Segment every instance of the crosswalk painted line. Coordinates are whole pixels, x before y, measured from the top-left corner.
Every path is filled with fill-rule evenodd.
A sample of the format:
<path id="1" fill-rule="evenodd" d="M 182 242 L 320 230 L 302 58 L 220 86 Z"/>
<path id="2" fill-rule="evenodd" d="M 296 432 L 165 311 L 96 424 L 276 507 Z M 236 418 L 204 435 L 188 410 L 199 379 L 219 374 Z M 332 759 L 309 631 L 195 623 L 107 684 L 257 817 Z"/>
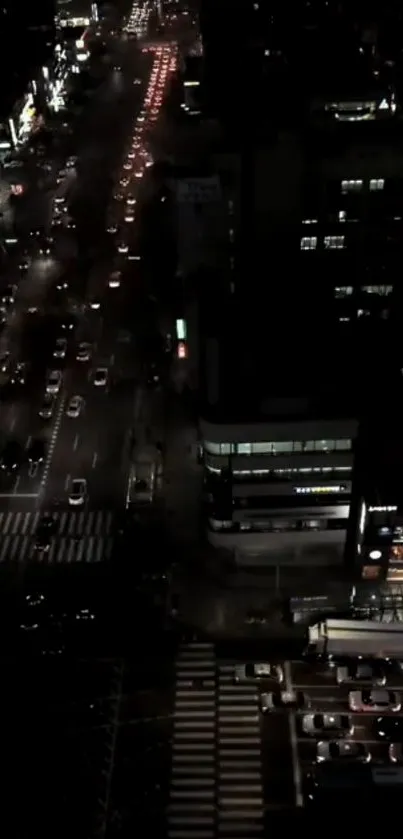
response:
<path id="1" fill-rule="evenodd" d="M 89 563 L 97 563 L 111 559 L 114 541 L 112 537 L 86 538 L 79 540 L 60 537 L 53 540 L 47 552 L 35 552 L 32 537 L 0 536 L 0 563 L 13 562 L 26 562 L 26 561 L 50 564 Z"/>
<path id="2" fill-rule="evenodd" d="M 253 839 L 263 835 L 264 827 L 264 798 L 263 793 L 259 699 L 256 685 L 251 684 L 241 685 L 234 683 L 234 665 L 219 665 L 217 697 L 218 706 L 217 721 L 217 839 L 229 839 L 235 835 L 238 839 Z"/>
<path id="3" fill-rule="evenodd" d="M 56 535 L 75 538 L 77 537 L 104 536 L 111 534 L 113 525 L 113 514 L 108 511 L 50 511 L 57 525 Z M 25 535 L 32 536 L 35 532 L 41 517 L 47 511 L 37 512 L 16 512 L 0 512 L 0 536 L 18 536 Z"/>
<path id="4" fill-rule="evenodd" d="M 110 560 L 113 548 L 113 514 L 107 511 L 64 511 L 51 513 L 56 523 L 55 531 L 47 551 L 39 552 L 35 550 L 35 536 L 43 511 L 41 512 L 0 512 L 0 563 L 15 562 L 20 563 L 29 561 L 51 564 L 96 563 Z"/>
<path id="5" fill-rule="evenodd" d="M 193 642 L 181 646 L 176 661 L 176 682 L 170 794 L 168 810 L 168 839 L 213 839 L 215 835 L 216 757 L 216 664 L 213 644 Z"/>

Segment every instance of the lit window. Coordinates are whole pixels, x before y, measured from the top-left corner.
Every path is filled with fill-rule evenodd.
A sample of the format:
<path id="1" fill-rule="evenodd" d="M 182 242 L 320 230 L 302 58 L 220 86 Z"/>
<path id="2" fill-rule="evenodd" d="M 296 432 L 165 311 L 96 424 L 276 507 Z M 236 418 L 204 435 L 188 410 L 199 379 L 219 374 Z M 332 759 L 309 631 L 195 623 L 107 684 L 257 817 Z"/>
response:
<path id="1" fill-rule="evenodd" d="M 307 219 L 303 219 L 302 222 L 304 224 L 317 224 L 318 222 L 318 220 L 317 219 L 309 218 Z"/>
<path id="2" fill-rule="evenodd" d="M 313 236 L 309 237 L 301 237 L 300 248 L 303 250 L 312 250 L 316 249 L 318 240 L 316 236 Z"/>
<path id="3" fill-rule="evenodd" d="M 362 286 L 362 291 L 366 293 L 381 296 L 386 296 L 390 295 L 393 291 L 393 285 L 381 285 L 379 286 Z"/>
<path id="4" fill-rule="evenodd" d="M 350 192 L 356 192 L 361 190 L 363 186 L 363 181 L 355 179 L 354 180 L 350 179 L 351 180 L 343 180 L 341 183 L 341 190 L 343 194 Z"/>
<path id="5" fill-rule="evenodd" d="M 335 287 L 334 290 L 334 294 L 337 299 L 344 298 L 349 296 L 352 295 L 353 291 L 353 287 L 349 286 L 347 287 Z"/>
<path id="6" fill-rule="evenodd" d="M 345 236 L 326 236 L 324 239 L 324 245 L 325 249 L 343 249 L 345 245 Z"/>
<path id="7" fill-rule="evenodd" d="M 371 191 L 380 191 L 384 189 L 385 181 L 384 179 L 371 179 L 369 185 L 370 192 Z"/>
<path id="8" fill-rule="evenodd" d="M 339 223 L 340 222 L 345 222 L 347 218 L 347 214 L 346 211 L 339 211 L 338 216 Z"/>

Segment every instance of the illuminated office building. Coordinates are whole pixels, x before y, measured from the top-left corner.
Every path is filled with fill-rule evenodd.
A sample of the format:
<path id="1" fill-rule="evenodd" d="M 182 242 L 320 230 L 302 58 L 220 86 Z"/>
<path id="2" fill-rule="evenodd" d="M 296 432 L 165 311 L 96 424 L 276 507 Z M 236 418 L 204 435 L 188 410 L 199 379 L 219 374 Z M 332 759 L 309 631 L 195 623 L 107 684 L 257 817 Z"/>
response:
<path id="1" fill-rule="evenodd" d="M 227 15 L 211 15 L 201 22 L 209 109 L 222 126 L 222 140 L 214 159 L 228 186 L 228 239 L 232 244 L 228 267 L 214 284 L 199 284 L 200 435 L 205 469 L 205 509 L 210 543 L 233 550 L 241 561 L 312 565 L 340 563 L 346 558 L 359 469 L 355 450 L 361 446 L 361 430 L 382 392 L 400 390 L 402 361 L 399 345 L 401 300 L 403 140 L 391 40 L 376 22 L 369 24 L 351 11 L 352 4 L 321 2 L 309 5 L 291 21 L 285 4 L 251 3 L 236 10 L 231 39 L 224 37 Z M 371 431 L 368 455 L 379 444 Z M 248 89 L 248 96 L 240 101 L 239 91 Z"/>
<path id="2" fill-rule="evenodd" d="M 56 24 L 58 29 L 73 28 L 81 29 L 87 27 L 93 22 L 98 20 L 98 8 L 97 4 L 88 0 L 56 0 Z"/>

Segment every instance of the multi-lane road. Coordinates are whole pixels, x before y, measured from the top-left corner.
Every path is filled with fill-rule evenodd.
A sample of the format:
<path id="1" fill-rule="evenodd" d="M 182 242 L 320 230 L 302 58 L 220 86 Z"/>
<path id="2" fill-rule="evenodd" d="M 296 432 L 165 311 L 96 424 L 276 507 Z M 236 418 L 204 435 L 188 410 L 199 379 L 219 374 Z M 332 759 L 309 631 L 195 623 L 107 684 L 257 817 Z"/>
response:
<path id="1" fill-rule="evenodd" d="M 54 227 L 50 256 L 39 256 L 33 245 L 29 250 L 30 267 L 25 274 L 20 274 L 18 253 L 1 281 L 2 287 L 14 281 L 18 289 L 1 342 L 2 351 L 9 351 L 12 360 L 24 361 L 28 365 L 26 385 L 8 392 L 2 403 L 0 427 L 3 443 L 13 438 L 28 450 L 33 438 L 47 441 L 44 462 L 33 466 L 26 462 L 11 474 L 0 473 L 0 521 L 1 559 L 28 559 L 29 547 L 23 538 L 31 533 L 35 514 L 52 509 L 73 519 L 80 514 L 69 511 L 69 489 L 74 478 L 86 478 L 87 495 L 83 516 L 94 516 L 94 530 L 86 535 L 103 538 L 108 547 L 108 528 L 97 530 L 96 515 L 106 516 L 124 505 L 129 464 L 130 429 L 141 412 L 141 402 L 148 396 L 140 380 L 141 356 L 135 328 L 141 323 L 144 329 L 146 292 L 142 286 L 141 264 L 116 253 L 123 236 L 129 245 L 128 256 L 137 255 L 138 234 L 136 221 L 124 231 L 125 200 L 129 194 L 139 194 L 139 161 L 133 160 L 133 171 L 122 170 L 126 150 L 133 144 L 144 170 L 145 157 L 137 119 L 144 128 L 144 146 L 163 100 L 162 72 L 167 73 L 172 47 L 158 56 L 155 49 L 145 51 L 128 41 L 122 48 L 122 72 L 114 71 L 90 107 L 85 132 L 80 133 L 75 170 L 70 173 L 72 185 L 67 201 L 76 229 L 67 231 Z M 62 383 L 49 418 L 39 416 L 45 392 L 46 370 L 61 369 Z M 122 218 L 116 236 L 106 233 L 106 219 L 113 192 L 117 197 L 113 205 Z M 75 551 L 61 542 L 50 558 L 53 562 L 88 556 L 88 550 Z M 67 415 L 69 400 L 77 394 L 82 399 L 80 415 L 74 419 Z M 121 275 L 120 287 L 110 288 L 107 279 L 118 258 Z M 65 358 L 53 357 L 57 338 L 67 337 Z M 96 368 L 106 368 L 107 382 L 99 387 L 93 381 Z M 90 343 L 89 357 L 85 362 L 76 357 L 81 342 Z M 54 289 L 61 275 L 68 286 L 59 293 Z M 157 101 L 149 86 L 150 78 L 158 88 Z M 120 184 L 123 175 L 129 179 L 125 189 Z M 38 200 L 43 212 L 43 195 Z M 35 226 L 34 207 L 31 227 Z"/>

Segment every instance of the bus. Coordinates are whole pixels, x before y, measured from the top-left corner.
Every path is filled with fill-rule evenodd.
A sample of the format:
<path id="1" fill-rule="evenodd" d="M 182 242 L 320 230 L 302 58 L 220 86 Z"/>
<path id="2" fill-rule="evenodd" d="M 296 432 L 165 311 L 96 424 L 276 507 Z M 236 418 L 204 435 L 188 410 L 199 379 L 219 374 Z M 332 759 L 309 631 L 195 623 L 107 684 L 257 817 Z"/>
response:
<path id="1" fill-rule="evenodd" d="M 326 619 L 318 622 L 310 626 L 308 632 L 308 644 L 304 655 L 312 655 L 322 659 L 329 659 L 340 657 L 359 657 L 389 659 L 403 659 L 403 624 L 398 622 L 383 623 L 374 621 L 341 619 Z"/>

